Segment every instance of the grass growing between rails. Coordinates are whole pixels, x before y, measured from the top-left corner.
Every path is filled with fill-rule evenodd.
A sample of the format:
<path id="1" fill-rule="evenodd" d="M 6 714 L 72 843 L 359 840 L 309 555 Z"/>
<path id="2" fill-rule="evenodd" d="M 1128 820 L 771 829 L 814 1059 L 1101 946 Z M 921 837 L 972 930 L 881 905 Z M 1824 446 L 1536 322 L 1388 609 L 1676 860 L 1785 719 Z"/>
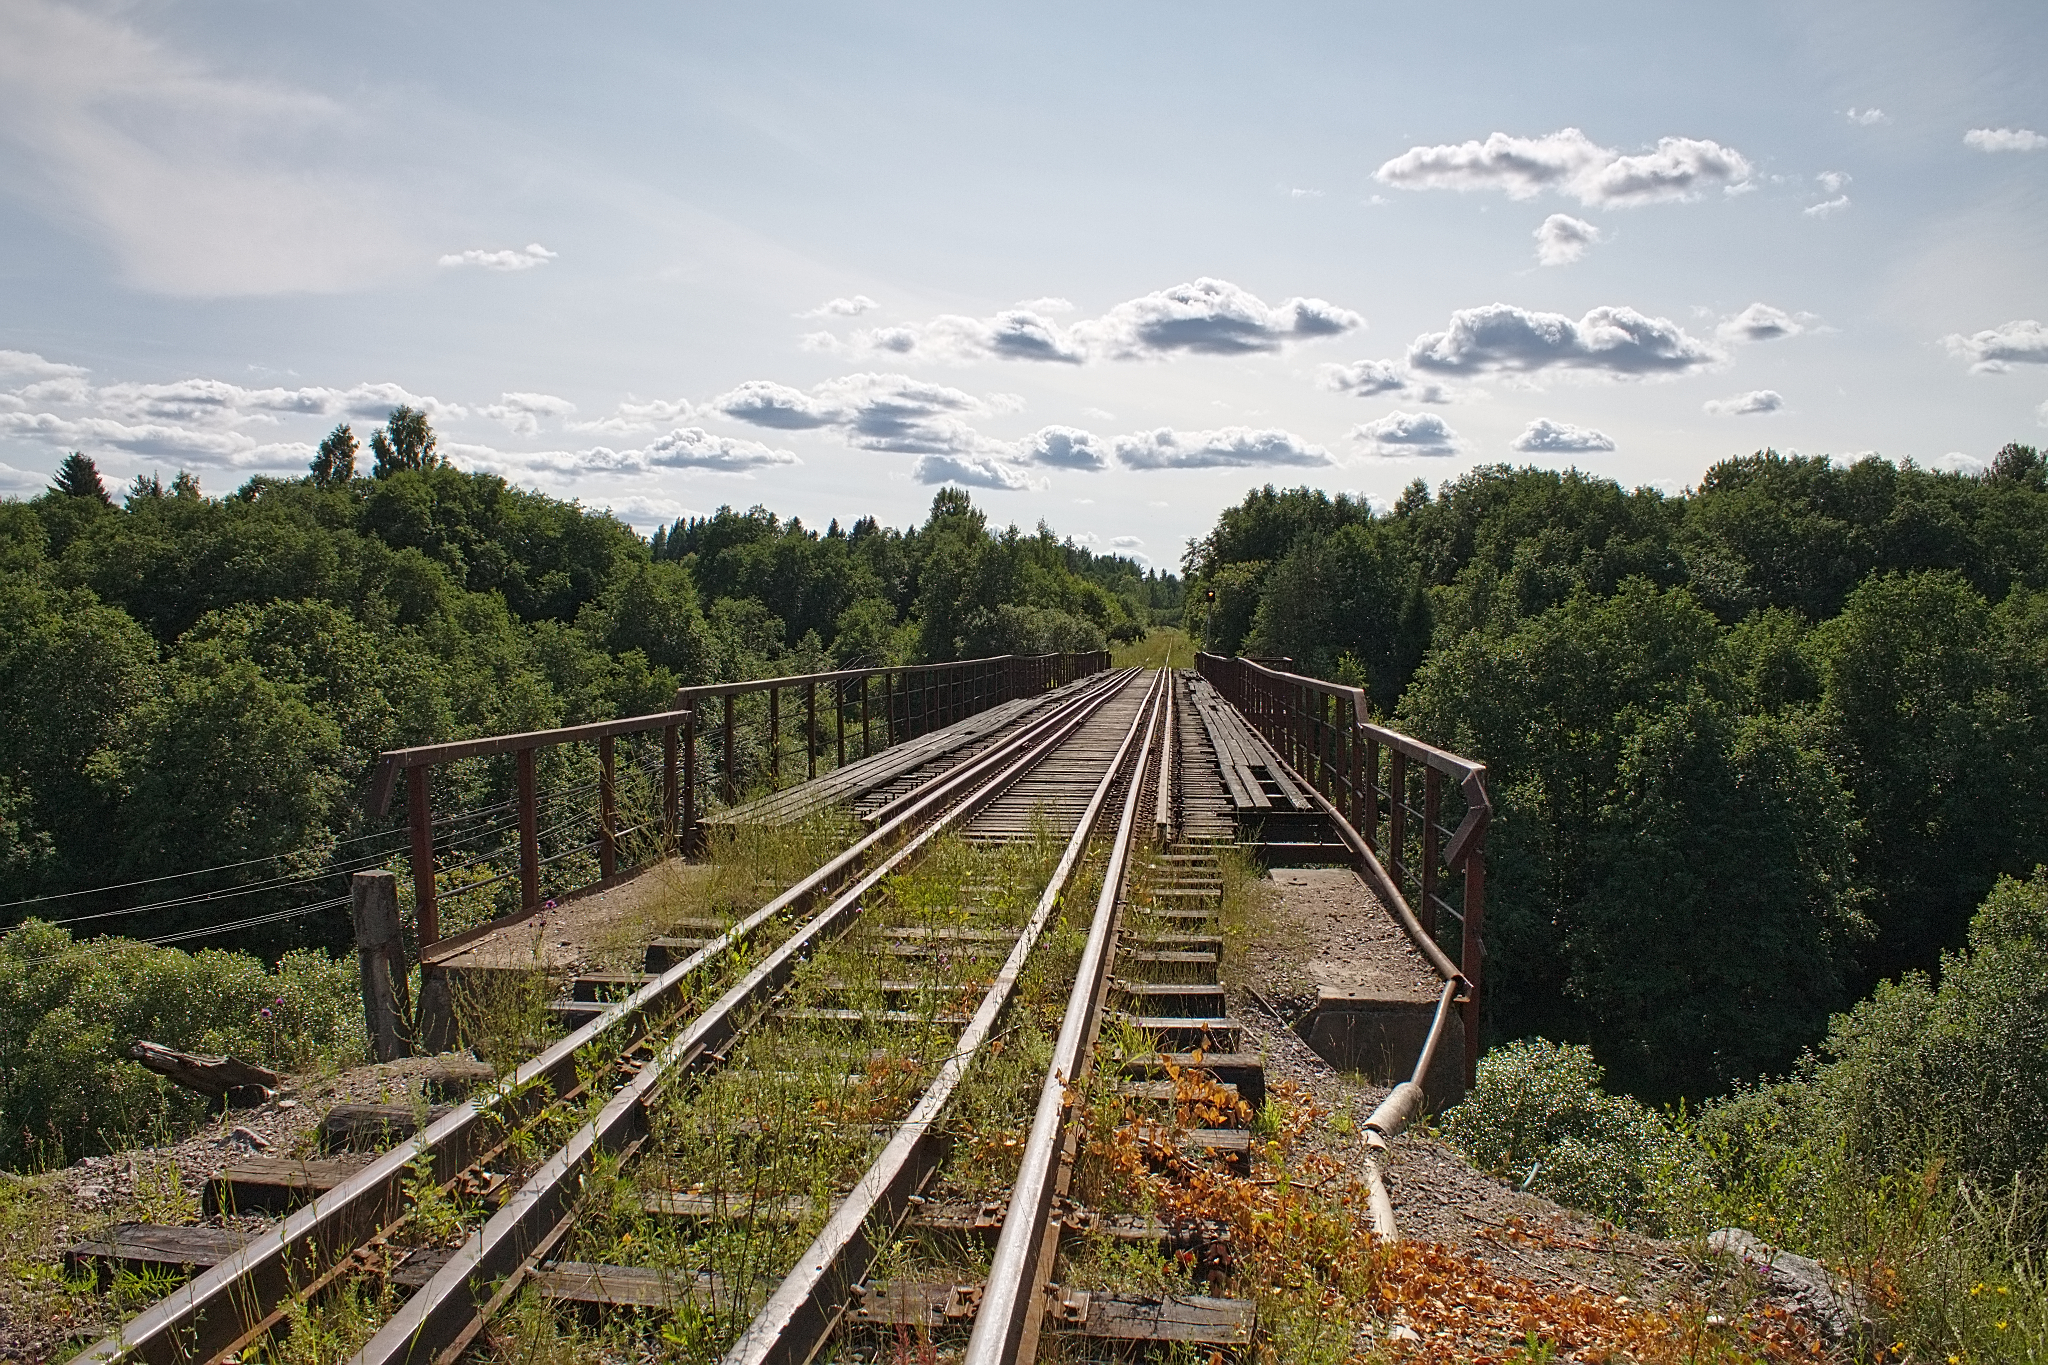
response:
<path id="1" fill-rule="evenodd" d="M 1864 1322 L 1850 1348 L 1863 1360 L 1989 1361 L 2048 1359 L 2048 873 L 2038 868 L 2030 881 L 2002 878 L 1973 919 L 1966 950 L 1946 956 L 1938 982 L 1911 972 L 1836 1019 L 1824 1047 L 1783 1081 L 1758 1085 L 1696 1111 L 1656 1111 L 1599 1089 L 1601 1070 L 1587 1049 L 1537 1042 L 1498 1048 L 1482 1062 L 1479 1086 L 1445 1121 L 1445 1134 L 1474 1160 L 1549 1196 L 1662 1234 L 1703 1240 L 1715 1228 L 1735 1227 L 1826 1264 L 1861 1303 Z"/>
<path id="2" fill-rule="evenodd" d="M 562 1255 L 566 1259 L 661 1271 L 674 1301 L 646 1316 L 613 1315 L 596 1324 L 528 1296 L 493 1334 L 503 1360 L 585 1359 L 613 1349 L 641 1360 L 716 1360 L 786 1273 L 947 1056 L 959 1027 L 992 981 L 1059 855 L 1051 838 L 992 848 L 941 838 L 916 866 L 888 880 L 848 934 L 802 967 L 778 1011 L 738 1043 L 728 1062 L 672 1095 L 653 1119 L 650 1148 L 636 1165 L 602 1167 L 584 1182 L 585 1212 Z M 968 1083 L 955 1106 L 956 1145 L 1003 1151 L 998 1102 Z M 1014 1026 L 995 1055 L 998 1087 L 1021 1091 L 1027 1071 L 1034 1092 L 1045 1058 Z M 1026 1058 L 1009 1069 L 999 1063 L 1014 1048 Z"/>
<path id="3" fill-rule="evenodd" d="M 1179 668 L 1193 668 L 1195 645 L 1185 631 L 1171 627 L 1152 627 L 1141 640 L 1111 643 L 1112 667 Z"/>

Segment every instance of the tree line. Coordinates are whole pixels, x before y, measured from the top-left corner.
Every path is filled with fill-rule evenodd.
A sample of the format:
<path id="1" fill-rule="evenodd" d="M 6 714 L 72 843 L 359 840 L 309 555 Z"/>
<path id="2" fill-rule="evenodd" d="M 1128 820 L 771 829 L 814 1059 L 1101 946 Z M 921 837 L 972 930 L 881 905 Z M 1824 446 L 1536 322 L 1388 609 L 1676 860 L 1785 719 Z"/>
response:
<path id="1" fill-rule="evenodd" d="M 248 863 L 230 882 L 320 870 L 341 842 L 365 834 L 359 800 L 377 753 L 388 748 L 661 710 L 677 686 L 848 666 L 1099 648 L 1179 613 L 1178 579 L 1062 542 L 1049 530 L 994 529 L 963 491 L 940 489 L 922 526 L 896 530 L 867 518 L 819 532 L 758 507 L 679 522 L 646 540 L 613 516 L 448 465 L 425 414 L 401 407 L 368 439 L 371 473 L 358 471 L 359 442 L 346 424 L 324 439 L 304 478 L 254 477 L 226 497 L 208 497 L 193 474 L 138 477 L 117 500 L 83 452 L 67 456 L 46 494 L 0 502 L 0 703 L 11 722 L 0 734 L 0 902 L 16 902 L 221 865 Z M 146 936 L 222 918 L 202 905 L 87 927 Z M 345 937 L 345 915 L 322 931 L 294 924 L 233 940 L 272 951 Z M 6 911 L 72 916 L 114 903 L 88 897 Z"/>
<path id="2" fill-rule="evenodd" d="M 1432 490 L 1418 479 L 1388 512 L 1310 489 L 1258 489 L 1227 511 L 1185 557 L 1188 626 L 1212 650 L 1292 656 L 1301 670 L 1362 685 L 1391 724 L 1486 763 L 1498 816 L 1489 841 L 1487 1033 L 1496 1040 L 1530 1036 L 1591 1043 L 1615 1085 L 1651 1099 L 1712 1094 L 1786 1068 L 1825 1032 L 1829 1016 L 1872 986 L 1962 947 L 1971 915 L 2001 874 L 2022 877 L 2048 858 L 2048 467 L 2034 448 L 2008 445 L 1980 476 L 1764 453 L 1718 464 L 1678 496 L 1567 471 L 1482 467 Z"/>

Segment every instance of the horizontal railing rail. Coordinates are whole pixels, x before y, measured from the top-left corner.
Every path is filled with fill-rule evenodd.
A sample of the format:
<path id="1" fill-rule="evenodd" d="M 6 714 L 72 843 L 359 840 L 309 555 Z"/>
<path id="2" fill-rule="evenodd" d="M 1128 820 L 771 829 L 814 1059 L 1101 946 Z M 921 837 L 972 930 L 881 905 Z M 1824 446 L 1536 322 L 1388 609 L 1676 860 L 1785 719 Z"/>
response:
<path id="1" fill-rule="evenodd" d="M 484 897 L 485 908 L 496 908 L 517 878 L 516 916 L 536 912 L 547 897 L 610 882 L 633 851 L 651 857 L 695 846 L 707 807 L 736 805 L 752 791 L 779 789 L 796 747 L 805 779 L 995 706 L 1072 682 L 1110 667 L 1108 651 L 1032 656 L 1007 655 L 937 664 L 871 667 L 679 688 L 668 711 L 585 724 L 409 747 L 381 753 L 365 803 L 373 820 L 389 812 L 403 773 L 415 929 L 421 950 L 440 942 L 443 902 L 453 897 Z M 436 818 L 435 772 L 447 765 L 508 757 L 512 760 L 512 795 Z M 469 789 L 492 784 L 470 770 Z M 786 698 L 801 712 L 784 717 Z M 542 789 L 542 762 L 553 780 Z"/>
<path id="2" fill-rule="evenodd" d="M 1485 785 L 1486 766 L 1373 722 L 1363 689 L 1292 673 L 1257 660 L 1198 653 L 1196 668 L 1267 740 L 1282 759 L 1326 801 L 1375 887 L 1404 922 L 1440 973 L 1460 979 L 1467 1085 L 1473 1082 L 1479 1046 L 1479 1004 L 1483 974 L 1485 842 L 1493 807 Z M 1440 915 L 1460 923 L 1459 954 L 1453 963 L 1439 944 Z M 1448 896 L 1455 873 L 1463 876 L 1455 903 Z M 1446 823 L 1452 803 L 1463 807 L 1455 826 Z"/>

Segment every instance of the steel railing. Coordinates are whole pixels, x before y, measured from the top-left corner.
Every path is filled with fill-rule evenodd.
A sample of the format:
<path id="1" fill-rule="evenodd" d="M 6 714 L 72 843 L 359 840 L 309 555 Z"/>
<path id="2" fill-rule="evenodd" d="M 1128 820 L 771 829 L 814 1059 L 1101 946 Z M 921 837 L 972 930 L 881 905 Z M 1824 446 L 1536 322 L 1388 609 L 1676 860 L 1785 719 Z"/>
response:
<path id="1" fill-rule="evenodd" d="M 1493 808 L 1485 786 L 1485 766 L 1372 722 L 1364 690 L 1300 675 L 1260 661 L 1201 653 L 1196 669 L 1232 704 L 1326 805 L 1372 886 L 1407 927 L 1440 974 L 1460 980 L 1467 1085 L 1473 1084 L 1478 1058 L 1484 934 L 1485 843 Z M 1458 957 L 1452 962 L 1439 940 L 1442 916 L 1459 923 Z"/>

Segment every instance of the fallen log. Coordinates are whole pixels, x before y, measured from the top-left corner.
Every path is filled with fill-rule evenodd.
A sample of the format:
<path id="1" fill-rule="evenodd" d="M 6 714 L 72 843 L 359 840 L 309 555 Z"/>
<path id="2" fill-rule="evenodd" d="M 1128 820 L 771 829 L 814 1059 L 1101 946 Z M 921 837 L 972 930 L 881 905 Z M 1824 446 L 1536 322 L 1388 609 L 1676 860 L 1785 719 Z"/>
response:
<path id="1" fill-rule="evenodd" d="M 127 1055 L 151 1071 L 183 1087 L 219 1100 L 224 1106 L 239 1107 L 263 1103 L 271 1097 L 282 1078 L 274 1071 L 228 1056 L 213 1056 L 185 1053 L 154 1042 L 139 1039 L 132 1044 Z"/>

